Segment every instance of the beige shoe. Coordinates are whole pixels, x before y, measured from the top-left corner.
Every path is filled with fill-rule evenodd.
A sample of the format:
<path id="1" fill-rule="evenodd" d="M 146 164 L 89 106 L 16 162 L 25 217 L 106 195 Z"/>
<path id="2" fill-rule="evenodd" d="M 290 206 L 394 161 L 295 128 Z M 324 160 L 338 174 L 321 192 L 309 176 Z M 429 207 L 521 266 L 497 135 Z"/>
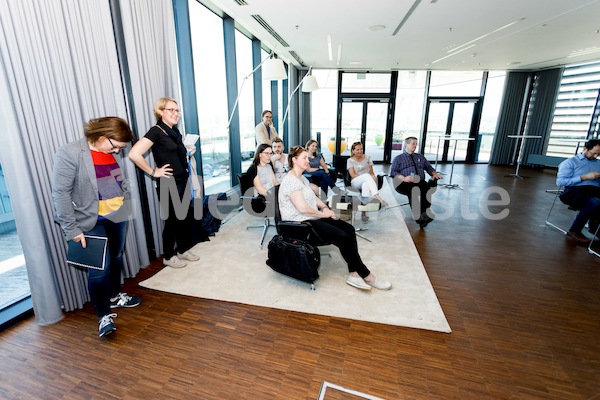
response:
<path id="1" fill-rule="evenodd" d="M 371 286 L 366 283 L 361 277 L 355 277 L 351 275 L 349 275 L 346 281 L 347 284 L 356 288 L 363 290 L 371 290 Z"/>
<path id="2" fill-rule="evenodd" d="M 180 253 L 177 254 L 179 259 L 182 260 L 193 261 L 197 261 L 201 258 L 188 250 L 188 251 L 185 252 L 180 254 Z"/>
<path id="3" fill-rule="evenodd" d="M 382 279 L 376 278 L 374 281 L 370 282 L 365 281 L 366 284 L 374 288 L 382 290 L 387 290 L 391 289 L 392 285 L 390 282 Z"/>
<path id="4" fill-rule="evenodd" d="M 168 259 L 163 259 L 163 264 L 170 267 L 175 268 L 182 268 L 184 267 L 188 264 L 182 261 L 181 261 L 176 255 Z"/>

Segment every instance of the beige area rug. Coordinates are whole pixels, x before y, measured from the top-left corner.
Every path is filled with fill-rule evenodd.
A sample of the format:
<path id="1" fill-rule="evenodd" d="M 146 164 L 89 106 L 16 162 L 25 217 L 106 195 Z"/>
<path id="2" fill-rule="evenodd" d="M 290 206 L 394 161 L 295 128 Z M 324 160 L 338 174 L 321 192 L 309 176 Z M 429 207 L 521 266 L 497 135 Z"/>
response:
<path id="1" fill-rule="evenodd" d="M 199 243 L 192 250 L 202 258 L 182 269 L 166 267 L 150 278 L 139 284 L 144 287 L 184 295 L 315 314 L 437 331 L 449 333 L 451 329 L 441 308 L 404 221 L 404 213 L 408 212 L 407 206 L 370 213 L 370 221 L 364 225 L 370 229 L 362 233 L 373 241 L 371 242 L 358 238 L 359 251 L 364 262 L 374 274 L 392 282 L 393 286 L 390 291 L 362 291 L 345 284 L 348 273 L 347 266 L 336 247 L 332 246 L 320 247 L 322 257 L 319 271 L 320 277 L 315 283 L 316 290 L 310 290 L 310 285 L 275 272 L 266 264 L 268 242 L 276 232 L 274 227 L 269 229 L 263 250 L 258 249 L 262 229 L 245 229 L 250 225 L 260 224 L 262 220 L 243 211 L 227 221 L 210 241 Z M 385 200 L 394 204 L 394 197 L 385 185 L 381 192 Z M 363 222 L 356 222 L 357 227 L 363 226 Z M 325 256 L 324 252 L 329 252 L 331 257 Z"/>

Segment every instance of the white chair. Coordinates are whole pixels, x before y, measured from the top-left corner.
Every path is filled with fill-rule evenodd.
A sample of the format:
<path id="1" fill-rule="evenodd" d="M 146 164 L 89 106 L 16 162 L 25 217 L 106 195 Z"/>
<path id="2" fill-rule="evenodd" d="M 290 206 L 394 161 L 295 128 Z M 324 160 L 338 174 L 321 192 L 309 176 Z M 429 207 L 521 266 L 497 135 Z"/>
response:
<path id="1" fill-rule="evenodd" d="M 599 225 L 594 233 L 594 236 L 588 246 L 588 252 L 598 257 L 600 257 L 600 253 L 592 248 L 593 247 L 593 243 L 595 242 L 597 237 L 600 232 L 600 225 Z"/>
<path id="2" fill-rule="evenodd" d="M 579 212 L 575 207 L 569 206 L 565 204 L 560 201 L 560 195 L 563 193 L 564 189 L 563 187 L 558 187 L 552 204 L 549 211 L 546 219 L 545 224 L 561 232 L 566 235 L 569 228 L 564 228 L 558 225 L 559 222 L 554 222 L 550 221 L 551 217 L 555 219 L 560 219 L 561 225 L 570 223 L 566 219 L 564 214 L 560 216 L 556 215 L 552 215 L 552 211 L 553 212 L 557 203 L 562 204 L 570 210 Z"/>

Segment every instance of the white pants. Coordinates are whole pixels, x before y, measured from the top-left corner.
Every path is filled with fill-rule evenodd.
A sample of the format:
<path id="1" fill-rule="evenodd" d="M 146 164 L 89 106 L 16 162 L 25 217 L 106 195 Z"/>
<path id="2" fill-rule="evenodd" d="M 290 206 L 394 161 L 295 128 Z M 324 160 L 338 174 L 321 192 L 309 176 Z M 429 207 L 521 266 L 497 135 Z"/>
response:
<path id="1" fill-rule="evenodd" d="M 351 185 L 356 188 L 361 190 L 361 195 L 364 197 L 371 197 L 378 194 L 378 190 L 376 180 L 369 174 L 362 174 L 351 180 Z"/>

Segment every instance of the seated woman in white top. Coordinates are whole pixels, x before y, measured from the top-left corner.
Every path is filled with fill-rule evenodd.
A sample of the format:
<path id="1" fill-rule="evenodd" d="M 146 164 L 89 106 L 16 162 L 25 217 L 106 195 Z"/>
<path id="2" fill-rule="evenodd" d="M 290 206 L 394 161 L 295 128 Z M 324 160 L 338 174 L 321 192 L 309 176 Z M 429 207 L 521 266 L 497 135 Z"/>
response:
<path id="1" fill-rule="evenodd" d="M 318 237 L 324 238 L 339 248 L 341 255 L 347 263 L 350 274 L 347 278 L 346 283 L 359 289 L 366 290 L 373 288 L 387 290 L 391 288 L 391 283 L 375 277 L 362 261 L 358 251 L 355 230 L 353 226 L 337 218 L 336 214 L 323 203 L 314 193 L 311 189 L 308 181 L 302 174 L 309 167 L 308 154 L 301 146 L 293 146 L 288 155 L 289 165 L 289 172 L 281 183 L 279 193 L 279 206 L 282 220 L 297 221 L 305 221 L 309 223 Z"/>
<path id="2" fill-rule="evenodd" d="M 257 147 L 252 164 L 247 170 L 247 174 L 253 176 L 254 195 L 259 197 L 260 201 L 252 201 L 252 207 L 255 212 L 260 213 L 264 211 L 266 199 L 268 195 L 269 190 L 278 185 L 279 183 L 276 177 L 270 160 L 273 153 L 270 145 L 266 144 L 262 144 Z"/>
<path id="3" fill-rule="evenodd" d="M 386 207 L 387 203 L 380 197 L 377 185 L 377 178 L 374 173 L 373 168 L 373 163 L 370 156 L 363 154 L 363 147 L 361 142 L 354 142 L 351 147 L 351 156 L 347 161 L 347 170 L 351 177 L 351 185 L 355 188 L 360 189 L 362 197 L 375 197 L 380 202 L 382 207 Z M 367 217 L 364 211 L 362 214 L 362 219 L 366 221 Z"/>

